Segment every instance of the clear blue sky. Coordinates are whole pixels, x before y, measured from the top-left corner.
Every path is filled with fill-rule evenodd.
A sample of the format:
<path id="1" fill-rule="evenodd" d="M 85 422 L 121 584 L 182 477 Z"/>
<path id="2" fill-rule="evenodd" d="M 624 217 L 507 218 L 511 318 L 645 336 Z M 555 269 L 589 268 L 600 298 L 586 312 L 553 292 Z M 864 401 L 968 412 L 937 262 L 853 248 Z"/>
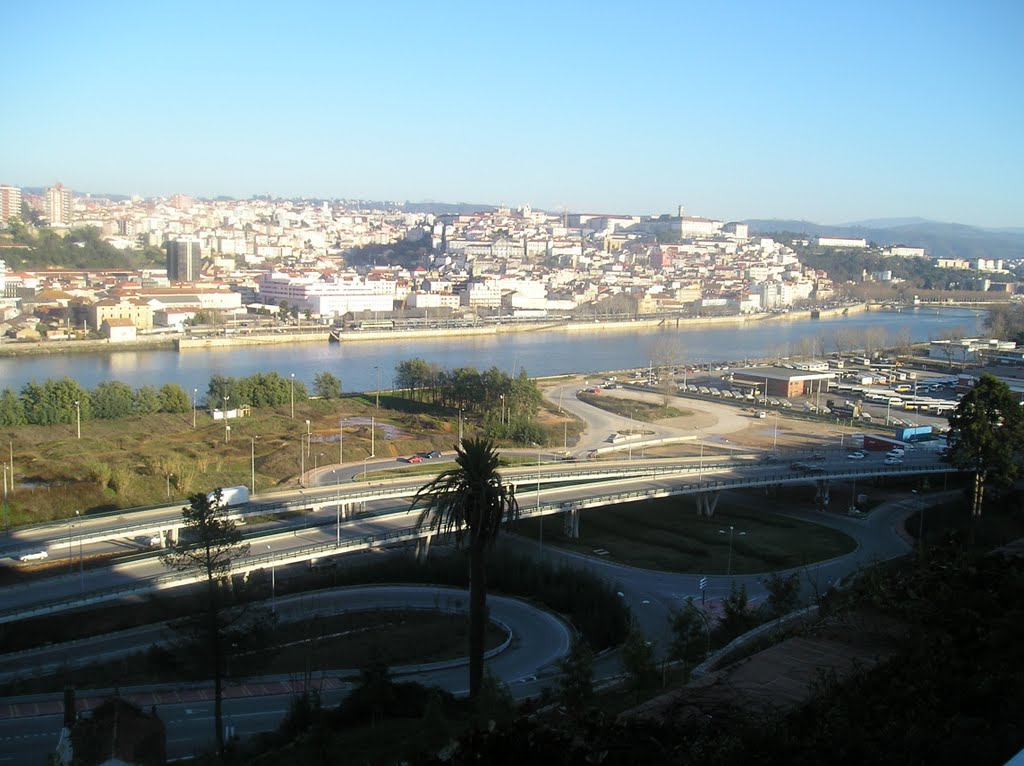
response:
<path id="1" fill-rule="evenodd" d="M 1024 2 L 738 2 L 376 3 L 326 2 L 58 2 L 8 2 L 3 9 L 4 114 L 0 119 L 0 182 L 32 187 L 60 181 L 76 190 L 102 193 L 309 196 L 479 202 L 598 212 L 661 213 L 685 204 L 688 212 L 730 219 L 786 216 L 833 224 L 872 217 L 916 216 L 988 226 L 1022 226 Z"/>

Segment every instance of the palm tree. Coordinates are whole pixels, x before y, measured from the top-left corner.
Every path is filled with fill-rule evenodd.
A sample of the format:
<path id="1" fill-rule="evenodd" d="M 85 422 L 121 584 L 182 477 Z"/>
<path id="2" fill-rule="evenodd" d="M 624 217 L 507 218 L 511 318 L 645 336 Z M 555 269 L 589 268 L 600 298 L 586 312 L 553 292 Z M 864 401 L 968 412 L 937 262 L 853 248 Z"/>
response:
<path id="1" fill-rule="evenodd" d="M 518 505 L 512 488 L 504 485 L 498 471 L 499 457 L 491 440 L 471 438 L 456 447 L 456 467 L 442 473 L 418 491 L 412 505 L 425 501 L 418 522 L 419 527 L 426 526 L 448 537 L 454 537 L 457 547 L 466 541 L 469 549 L 469 589 L 470 593 L 469 636 L 470 697 L 476 699 L 482 683 L 487 589 L 485 570 L 486 552 L 496 539 L 502 522 L 514 520 L 518 515 Z"/>

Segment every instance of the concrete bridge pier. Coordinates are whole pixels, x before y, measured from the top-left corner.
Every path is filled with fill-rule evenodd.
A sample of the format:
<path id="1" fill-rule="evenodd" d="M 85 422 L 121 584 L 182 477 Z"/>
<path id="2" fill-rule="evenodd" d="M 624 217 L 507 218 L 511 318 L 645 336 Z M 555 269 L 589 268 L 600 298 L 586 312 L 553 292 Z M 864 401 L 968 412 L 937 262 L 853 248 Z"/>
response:
<path id="1" fill-rule="evenodd" d="M 720 496 L 720 491 L 716 491 L 699 492 L 695 496 L 697 503 L 698 516 L 712 517 L 717 506 Z"/>
<path id="2" fill-rule="evenodd" d="M 416 543 L 415 554 L 416 561 L 420 563 L 425 562 L 428 556 L 432 535 L 429 534 L 424 537 L 418 539 Z"/>
<path id="3" fill-rule="evenodd" d="M 179 528 L 175 527 L 167 531 L 166 536 L 167 543 L 173 546 L 178 544 L 179 536 Z"/>
<path id="4" fill-rule="evenodd" d="M 569 508 L 564 515 L 564 532 L 566 536 L 572 539 L 579 539 L 579 524 L 580 510 L 577 508 Z"/>
<path id="5" fill-rule="evenodd" d="M 826 509 L 830 501 L 829 484 L 829 479 L 822 479 L 815 482 L 816 487 L 816 491 L 814 500 L 817 507 L 822 510 Z"/>

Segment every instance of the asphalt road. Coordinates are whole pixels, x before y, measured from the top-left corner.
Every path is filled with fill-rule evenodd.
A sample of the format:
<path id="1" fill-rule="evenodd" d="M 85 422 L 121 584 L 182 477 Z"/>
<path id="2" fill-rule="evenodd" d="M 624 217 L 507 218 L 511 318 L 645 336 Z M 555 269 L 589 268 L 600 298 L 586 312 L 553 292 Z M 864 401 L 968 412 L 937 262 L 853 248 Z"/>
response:
<path id="1" fill-rule="evenodd" d="M 646 634 L 661 652 L 669 644 L 668 616 L 682 606 L 687 597 L 699 597 L 699 573 L 684 575 L 646 571 L 547 547 L 542 554 L 547 557 L 571 559 L 615 583 Z M 804 592 L 822 591 L 863 564 L 904 554 L 910 545 L 894 531 L 897 522 L 918 507 L 909 499 L 877 508 L 866 520 L 813 512 L 792 514 L 841 529 L 858 541 L 855 553 L 799 570 Z M 524 653 L 503 653 L 488 664 L 499 676 L 510 683 L 518 697 L 537 693 L 552 669 L 554 660 L 568 647 L 568 633 L 551 626 L 551 638 L 538 639 L 543 627 L 517 621 L 522 617 L 512 617 L 516 642 Z M 52 714 L 26 717 L 0 722 L 0 762 L 20 763 L 54 747 L 61 716 Z M 609 434 L 630 427 L 630 420 L 583 404 L 574 397 L 581 384 L 573 382 L 548 390 L 547 398 L 585 419 L 588 425 L 574 451 L 577 455 L 606 444 Z M 198 699 L 160 705 L 160 713 L 169 724 L 169 746 L 174 753 L 187 754 L 195 741 L 209 735 L 212 714 L 209 704 Z M 241 736 L 274 727 L 285 709 L 289 694 L 229 699 L 225 709 L 229 722 Z M 748 426 L 750 422 L 731 407 L 687 399 L 686 408 L 699 411 L 703 434 L 724 435 Z M 717 598 L 727 593 L 732 582 L 745 584 L 753 600 L 765 595 L 761 575 L 709 577 L 708 597 Z M 446 668 L 424 678 L 458 692 L 465 688 L 465 668 Z M 371 534 L 403 523 L 403 517 L 387 519 L 360 519 L 347 530 L 354 534 Z M 97 572 L 95 576 L 112 581 L 143 576 L 144 561 Z M 337 530 L 332 526 L 291 531 L 294 544 L 308 544 L 315 539 L 332 539 Z M 576 499 L 594 491 L 590 487 L 543 490 L 544 499 Z M 695 430 L 645 425 L 645 429 L 655 431 L 653 438 L 691 433 Z M 838 452 L 822 465 L 826 467 L 854 467 Z M 741 467 L 748 472 L 777 471 L 777 466 L 747 463 Z M 81 580 L 72 574 L 53 580 L 72 590 Z M 604 672 L 615 672 L 617 657 L 602 659 L 597 666 Z M 329 704 L 346 692 L 340 686 L 324 695 Z M 116 639 L 105 639 L 103 651 L 119 651 Z M 658 396 L 639 392 L 615 390 L 615 396 Z M 617 482 L 638 487 L 655 485 L 654 481 Z M 347 476 L 362 469 L 361 464 L 344 468 Z M 42 655 L 51 664 L 60 650 Z M 128 644 L 143 640 L 138 635 L 124 637 Z M 493 615 L 499 597 L 489 599 Z M 526 548 L 537 550 L 536 544 L 519 541 Z M 17 587 L 5 594 L 17 598 Z M 276 540 L 269 545 L 287 545 L 286 541 Z M 398 461 L 374 461 L 381 466 Z M 369 596 L 373 603 L 380 603 L 376 595 Z M 282 600 L 281 609 L 291 608 Z"/>
<path id="2" fill-rule="evenodd" d="M 556 663 L 568 650 L 572 629 L 558 616 L 518 599 L 493 594 L 487 599 L 490 618 L 510 628 L 514 640 L 487 663 L 490 669 L 509 684 L 518 697 L 534 695 L 557 672 Z M 277 600 L 277 612 L 284 618 L 310 617 L 315 614 L 395 608 L 439 609 L 459 613 L 468 612 L 468 592 L 452 588 L 404 586 L 349 587 Z M 42 762 L 56 744 L 63 717 L 55 695 L 41 695 L 20 700 L 4 700 L 0 710 L 0 764 L 6 756 L 15 763 Z M 120 691 L 147 707 L 152 703 L 168 726 L 168 758 L 184 757 L 212 742 L 212 707 L 208 690 L 194 692 L 151 687 L 135 696 L 131 690 Z M 101 656 L 112 658 L 167 639 L 166 628 L 162 625 L 0 657 L 0 672 L 6 678 L 30 668 L 42 670 Z M 226 692 L 225 719 L 242 737 L 277 726 L 287 706 L 292 693 L 263 694 L 258 679 L 248 679 L 244 686 Z M 468 675 L 464 659 L 420 668 L 393 668 L 394 676 L 410 675 L 425 684 L 437 685 L 459 695 L 466 694 Z M 358 670 L 339 668 L 320 672 L 314 678 L 328 681 L 325 703 L 336 705 L 351 687 L 349 680 Z"/>

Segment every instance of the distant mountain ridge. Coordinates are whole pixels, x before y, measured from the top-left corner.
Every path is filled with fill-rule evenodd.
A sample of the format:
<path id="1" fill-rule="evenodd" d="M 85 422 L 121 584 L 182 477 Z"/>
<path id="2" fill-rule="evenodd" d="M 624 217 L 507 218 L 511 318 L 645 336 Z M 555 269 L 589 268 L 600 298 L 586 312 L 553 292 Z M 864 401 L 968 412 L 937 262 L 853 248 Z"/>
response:
<path id="1" fill-rule="evenodd" d="M 802 220 L 782 219 L 752 219 L 745 221 L 752 234 L 765 234 L 775 232 L 801 233 L 810 236 L 833 236 L 863 238 L 880 245 L 902 245 L 924 247 L 929 256 L 940 257 L 1011 259 L 1024 258 L 1024 229 L 988 229 L 956 223 L 946 223 L 917 218 L 895 218 L 891 219 L 876 219 L 840 225 L 824 225 Z"/>

